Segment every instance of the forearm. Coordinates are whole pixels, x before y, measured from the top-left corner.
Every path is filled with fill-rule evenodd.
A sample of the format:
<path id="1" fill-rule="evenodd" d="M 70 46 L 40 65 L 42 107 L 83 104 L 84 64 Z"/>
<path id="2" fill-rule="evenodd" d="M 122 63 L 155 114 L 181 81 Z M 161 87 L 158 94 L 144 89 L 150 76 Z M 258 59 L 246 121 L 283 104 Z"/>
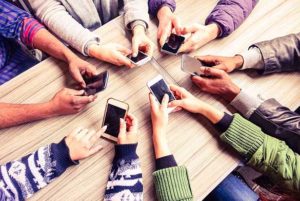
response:
<path id="1" fill-rule="evenodd" d="M 125 25 L 128 29 L 132 29 L 131 24 L 132 23 L 135 21 L 141 21 L 145 23 L 147 29 L 149 21 L 148 6 L 148 1 L 146 0 L 125 0 L 124 3 L 124 17 Z"/>
<path id="2" fill-rule="evenodd" d="M 48 31 L 46 29 L 42 29 L 36 33 L 33 39 L 33 44 L 34 48 L 40 49 L 48 54 L 53 57 L 66 62 L 67 63 L 68 63 L 77 56 L 60 41 L 53 35 Z"/>
<path id="3" fill-rule="evenodd" d="M 47 118 L 54 116 L 55 114 L 52 107 L 51 108 L 51 103 L 47 102 L 48 103 L 34 104 L 12 104 L 0 103 L 0 128 L 5 128 L 29 122 Z"/>

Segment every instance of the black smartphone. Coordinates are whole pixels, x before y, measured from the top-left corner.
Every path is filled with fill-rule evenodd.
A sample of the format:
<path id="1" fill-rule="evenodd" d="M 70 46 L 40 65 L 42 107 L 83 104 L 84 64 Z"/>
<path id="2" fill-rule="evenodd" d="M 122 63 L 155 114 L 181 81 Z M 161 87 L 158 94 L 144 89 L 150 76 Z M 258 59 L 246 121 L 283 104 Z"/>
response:
<path id="1" fill-rule="evenodd" d="M 126 115 L 129 109 L 129 105 L 127 103 L 111 98 L 107 100 L 107 103 L 104 118 L 104 120 L 102 124 L 102 128 L 103 126 L 107 126 L 107 128 L 103 136 L 111 140 L 116 141 L 117 141 L 118 136 L 120 127 L 120 118 L 125 118 Z"/>
<path id="2" fill-rule="evenodd" d="M 166 82 L 161 75 L 158 75 L 147 83 L 148 88 L 149 88 L 152 93 L 161 104 L 164 95 L 167 94 L 168 94 L 169 98 L 169 102 L 170 102 L 176 99 L 175 98 L 173 94 L 170 90 Z"/>
<path id="3" fill-rule="evenodd" d="M 99 92 L 104 90 L 107 86 L 109 75 L 108 71 L 105 71 L 95 76 L 89 78 L 84 76 L 84 80 L 86 84 L 86 88 L 84 89 L 85 91 L 85 95 L 94 95 Z"/>
<path id="4" fill-rule="evenodd" d="M 163 46 L 161 49 L 161 51 L 168 54 L 175 55 L 177 54 L 179 49 L 183 43 L 184 43 L 185 39 L 183 36 L 177 35 L 172 33 L 169 37 L 167 41 Z"/>
<path id="5" fill-rule="evenodd" d="M 140 51 L 139 51 L 137 56 L 135 57 L 134 57 L 131 55 L 128 56 L 128 57 L 132 62 L 133 63 L 137 66 L 141 66 L 145 64 L 151 60 L 151 58 L 146 54 Z"/>

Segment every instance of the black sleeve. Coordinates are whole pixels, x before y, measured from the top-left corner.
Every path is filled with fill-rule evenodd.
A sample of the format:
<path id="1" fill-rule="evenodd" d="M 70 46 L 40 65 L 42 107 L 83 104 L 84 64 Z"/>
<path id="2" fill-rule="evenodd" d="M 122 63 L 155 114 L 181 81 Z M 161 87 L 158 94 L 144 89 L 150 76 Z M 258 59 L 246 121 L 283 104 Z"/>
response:
<path id="1" fill-rule="evenodd" d="M 176 160 L 175 159 L 173 155 L 170 155 L 166 156 L 156 159 L 156 170 L 160 170 L 163 169 L 177 166 Z"/>
<path id="2" fill-rule="evenodd" d="M 217 130 L 223 133 L 224 132 L 228 129 L 233 119 L 233 116 L 226 113 L 224 113 L 224 115 L 222 119 L 217 123 L 214 125 Z"/>

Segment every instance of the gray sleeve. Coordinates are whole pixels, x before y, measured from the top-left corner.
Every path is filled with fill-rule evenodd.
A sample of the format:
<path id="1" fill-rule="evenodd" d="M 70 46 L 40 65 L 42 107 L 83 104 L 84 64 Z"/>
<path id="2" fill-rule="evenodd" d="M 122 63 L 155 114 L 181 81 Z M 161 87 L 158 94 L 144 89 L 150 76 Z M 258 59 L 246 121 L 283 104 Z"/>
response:
<path id="1" fill-rule="evenodd" d="M 232 100 L 230 104 L 237 110 L 246 118 L 249 119 L 253 112 L 263 103 L 264 99 L 260 95 L 256 94 L 255 95 L 250 93 L 244 90 L 240 90 L 242 91 Z"/>
<path id="2" fill-rule="evenodd" d="M 65 42 L 83 54 L 86 55 L 87 44 L 91 44 L 91 41 L 95 41 L 95 43 L 99 42 L 100 38 L 94 33 L 85 28 L 79 23 L 69 14 L 65 8 L 59 1 L 55 0 L 46 0 L 48 1 L 40 0 L 29 0 L 30 5 L 32 8 L 35 14 L 54 34 L 59 37 Z"/>
<path id="3" fill-rule="evenodd" d="M 262 70 L 264 68 L 264 64 L 262 56 L 258 48 L 256 47 L 252 47 L 240 54 L 243 58 L 244 62 L 242 67 L 238 70 L 254 69 L 258 70 Z"/>
<path id="4" fill-rule="evenodd" d="M 146 24 L 146 28 L 148 28 L 149 21 L 148 6 L 148 1 L 146 0 L 124 0 L 124 17 L 125 25 L 127 29 L 131 29 L 131 23 L 135 21 L 142 21 Z"/>

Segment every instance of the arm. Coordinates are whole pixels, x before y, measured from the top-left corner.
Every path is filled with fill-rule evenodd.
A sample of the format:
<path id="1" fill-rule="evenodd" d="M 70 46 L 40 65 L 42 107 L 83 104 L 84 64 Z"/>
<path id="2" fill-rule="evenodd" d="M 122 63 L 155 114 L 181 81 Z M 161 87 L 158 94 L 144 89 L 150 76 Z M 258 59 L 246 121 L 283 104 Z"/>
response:
<path id="1" fill-rule="evenodd" d="M 47 146 L 39 148 L 37 151 L 22 158 L 18 160 L 13 161 L 1 166 L 0 181 L 0 194 L 4 196 L 5 200 L 24 200 L 30 198 L 35 193 L 50 183 L 57 177 L 58 177 L 69 167 L 78 163 L 72 160 L 69 155 L 69 149 L 66 144 L 65 140 L 63 140 L 57 144 L 54 143 Z"/>
<path id="2" fill-rule="evenodd" d="M 153 144 L 155 153 L 156 165 L 156 170 L 153 174 L 154 178 L 154 182 L 157 198 L 160 201 L 165 201 L 172 200 L 176 201 L 183 200 L 193 200 L 193 196 L 189 178 L 187 168 L 183 166 L 178 166 L 173 155 L 172 155 L 167 142 L 166 133 L 168 121 L 168 113 L 167 109 L 168 101 L 168 95 L 164 97 L 161 105 L 157 102 L 151 93 L 149 96 L 151 107 L 151 113 L 153 132 Z"/>
<path id="3" fill-rule="evenodd" d="M 225 0 L 220 0 L 216 6 L 207 18 L 205 23 L 206 25 L 215 23 L 219 26 L 220 30 L 218 37 L 225 37 L 229 35 L 230 34 L 241 25 L 243 21 L 247 18 L 254 8 L 258 0 L 233 0 L 229 1 Z"/>
<path id="4" fill-rule="evenodd" d="M 139 24 L 143 26 L 145 29 L 148 28 L 149 21 L 148 6 L 148 1 L 146 0 L 125 0 L 124 3 L 124 13 L 125 11 L 124 18 L 126 28 L 130 29 L 131 30 L 137 25 Z"/>
<path id="5" fill-rule="evenodd" d="M 56 0 L 40 1 L 33 0 L 29 0 L 30 5 L 32 8 L 36 16 L 52 31 L 71 46 L 86 56 L 88 47 L 87 46 L 91 44 L 95 44 L 99 43 L 100 39 L 97 35 L 85 28 L 79 23 L 70 15 L 66 9 L 60 2 Z"/>
<path id="6" fill-rule="evenodd" d="M 175 0 L 149 0 L 148 3 L 149 11 L 150 15 L 155 16 L 156 16 L 158 12 L 161 8 L 165 6 L 169 7 L 172 12 L 174 12 L 176 8 L 176 4 Z"/>
<path id="7" fill-rule="evenodd" d="M 127 200 L 143 200 L 143 190 L 142 173 L 138 156 L 136 153 L 137 145 L 137 140 L 138 124 L 137 119 L 133 116 L 129 114 L 126 118 L 126 122 L 122 119 L 120 119 L 120 131 L 118 137 L 118 145 L 115 145 L 115 155 L 111 171 L 109 175 L 109 179 L 107 183 L 104 199 L 105 201 L 116 200 L 122 200 L 125 196 Z"/>

